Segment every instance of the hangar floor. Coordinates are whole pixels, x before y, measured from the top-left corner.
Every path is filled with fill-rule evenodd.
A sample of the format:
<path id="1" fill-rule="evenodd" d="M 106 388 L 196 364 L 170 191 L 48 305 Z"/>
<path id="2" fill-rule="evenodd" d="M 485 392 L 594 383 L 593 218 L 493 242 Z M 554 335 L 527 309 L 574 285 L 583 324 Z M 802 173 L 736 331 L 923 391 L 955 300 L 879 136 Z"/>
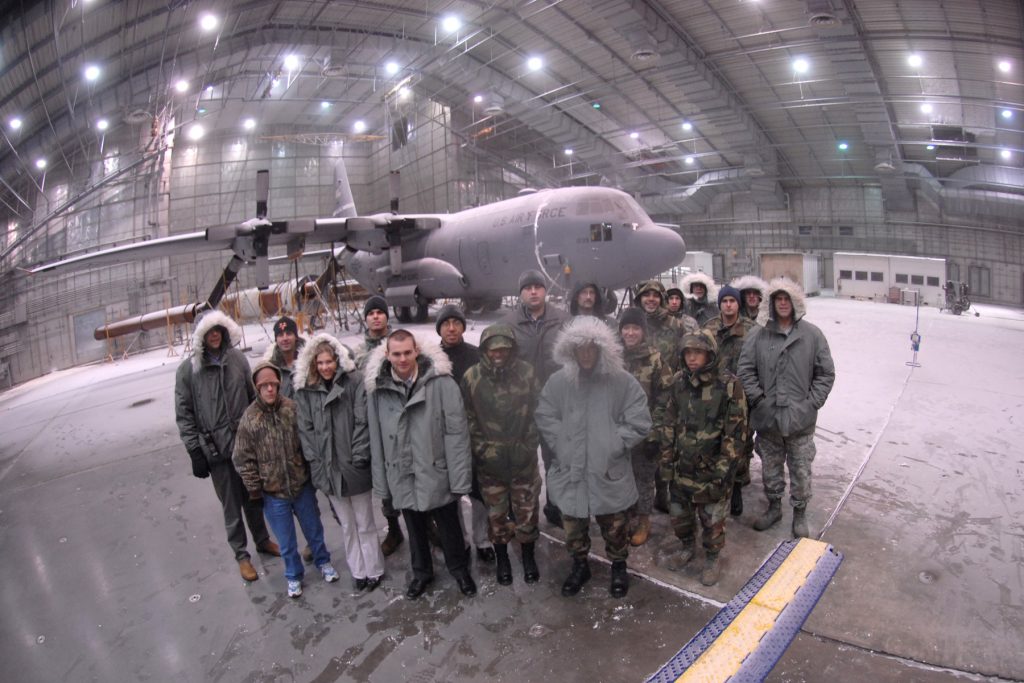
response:
<path id="1" fill-rule="evenodd" d="M 121 361 L 53 373 L 0 394 L 0 573 L 0 653 L 8 680 L 307 681 L 611 681 L 642 680 L 676 652 L 743 584 L 788 532 L 790 517 L 763 534 L 749 528 L 762 507 L 757 462 L 744 516 L 728 523 L 722 580 L 711 590 L 699 585 L 698 562 L 678 575 L 656 566 L 649 546 L 634 551 L 629 565 L 637 574 L 626 600 L 608 598 L 606 564 L 575 600 L 558 594 L 569 563 L 554 528 L 540 544 L 541 583 L 525 586 L 516 561 L 513 587 L 497 586 L 492 566 L 473 566 L 481 594 L 465 600 L 443 570 L 426 597 L 412 604 L 403 598 L 409 563 L 406 545 L 387 561 L 387 579 L 374 594 L 352 595 L 336 524 L 325 515 L 325 529 L 343 582 L 327 586 L 310 573 L 303 598 L 286 599 L 280 558 L 257 558 L 261 579 L 247 586 L 237 575 L 210 483 L 192 478 L 173 423 L 172 386 L 177 358 L 160 349 Z M 1024 313 L 981 305 L 979 318 L 921 310 L 921 368 L 909 368 L 913 308 L 822 298 L 809 300 L 809 318 L 827 334 L 837 366 L 837 384 L 819 419 L 811 529 L 847 557 L 818 607 L 768 680 L 925 681 L 1024 679 L 1024 511 L 1021 445 L 1024 440 Z M 248 325 L 249 358 L 260 355 L 267 342 L 263 327 Z M 489 320 L 472 320 L 466 337 L 474 343 Z M 652 547 L 666 538 L 666 518 L 657 517 Z M 595 528 L 595 554 L 604 551 Z M 430 335 L 433 325 L 413 325 Z"/>

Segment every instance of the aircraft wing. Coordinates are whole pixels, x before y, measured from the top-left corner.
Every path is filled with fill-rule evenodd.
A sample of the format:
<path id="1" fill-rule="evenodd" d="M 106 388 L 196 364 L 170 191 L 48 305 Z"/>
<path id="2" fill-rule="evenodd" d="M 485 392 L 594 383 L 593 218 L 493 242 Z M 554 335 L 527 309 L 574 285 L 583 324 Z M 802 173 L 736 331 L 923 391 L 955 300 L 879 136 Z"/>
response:
<path id="1" fill-rule="evenodd" d="M 208 239 L 205 230 L 180 235 L 143 241 L 84 254 L 44 264 L 31 269 L 31 273 L 45 272 L 57 269 L 71 269 L 124 263 L 143 259 L 164 257 L 178 254 L 207 252 L 213 250 L 231 247 L 231 239 Z"/>

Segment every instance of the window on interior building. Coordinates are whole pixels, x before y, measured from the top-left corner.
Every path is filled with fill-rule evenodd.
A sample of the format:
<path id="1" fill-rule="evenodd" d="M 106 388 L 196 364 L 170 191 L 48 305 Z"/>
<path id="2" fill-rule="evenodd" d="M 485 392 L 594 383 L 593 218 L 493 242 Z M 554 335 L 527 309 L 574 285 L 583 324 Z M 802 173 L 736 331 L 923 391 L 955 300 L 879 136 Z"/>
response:
<path id="1" fill-rule="evenodd" d="M 924 277 L 920 275 L 911 275 L 911 284 L 918 285 L 924 285 Z"/>
<path id="2" fill-rule="evenodd" d="M 870 278 L 872 282 L 883 282 L 883 272 L 870 272 Z"/>
<path id="3" fill-rule="evenodd" d="M 839 226 L 839 236 L 854 236 L 854 231 L 852 226 Z"/>
<path id="4" fill-rule="evenodd" d="M 799 225 L 798 228 L 798 235 L 811 235 L 814 227 L 807 225 Z"/>
<path id="5" fill-rule="evenodd" d="M 868 280 L 868 275 L 867 271 L 855 271 L 855 279 L 859 281 L 864 281 Z"/>
<path id="6" fill-rule="evenodd" d="M 940 278 L 933 276 L 928 276 L 926 280 L 928 286 L 932 286 L 936 287 L 940 286 Z"/>
<path id="7" fill-rule="evenodd" d="M 968 266 L 968 282 L 971 294 L 986 297 L 991 296 L 991 275 L 989 267 L 979 266 Z"/>
<path id="8" fill-rule="evenodd" d="M 840 270 L 839 279 L 844 280 L 853 280 L 853 274 L 851 270 Z"/>
<path id="9" fill-rule="evenodd" d="M 895 276 L 895 282 L 898 284 L 906 284 L 910 281 L 907 274 L 901 274 L 897 273 Z"/>

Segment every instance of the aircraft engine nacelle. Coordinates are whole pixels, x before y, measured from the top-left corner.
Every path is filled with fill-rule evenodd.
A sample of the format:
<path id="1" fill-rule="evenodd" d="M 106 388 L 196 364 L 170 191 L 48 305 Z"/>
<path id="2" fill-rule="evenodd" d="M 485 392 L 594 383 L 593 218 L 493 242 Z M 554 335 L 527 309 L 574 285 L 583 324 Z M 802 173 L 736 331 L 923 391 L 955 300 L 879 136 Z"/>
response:
<path id="1" fill-rule="evenodd" d="M 431 299 L 461 297 L 467 285 L 464 275 L 452 264 L 442 260 L 430 257 L 403 262 L 400 280 L 392 276 L 390 265 L 383 266 L 377 269 L 377 275 L 389 283 L 387 291 L 396 290 L 395 295 L 407 300 L 403 303 L 393 300 L 391 294 L 385 294 L 389 302 L 399 306 L 418 305 L 422 301 L 414 301 L 411 294 L 414 289 L 421 299 Z"/>

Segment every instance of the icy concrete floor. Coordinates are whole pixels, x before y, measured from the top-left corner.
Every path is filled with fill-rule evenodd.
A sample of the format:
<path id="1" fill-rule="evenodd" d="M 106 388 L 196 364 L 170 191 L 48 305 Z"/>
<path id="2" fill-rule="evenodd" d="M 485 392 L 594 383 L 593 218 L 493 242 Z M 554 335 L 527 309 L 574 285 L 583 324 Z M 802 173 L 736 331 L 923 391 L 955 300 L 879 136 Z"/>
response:
<path id="1" fill-rule="evenodd" d="M 766 533 L 749 528 L 762 506 L 757 462 L 744 516 L 728 525 L 723 578 L 712 590 L 700 586 L 696 563 L 678 575 L 656 566 L 649 546 L 634 551 L 629 566 L 652 580 L 636 579 L 625 601 L 607 597 L 608 567 L 598 563 L 593 581 L 572 601 L 558 595 L 569 562 L 552 528 L 540 545 L 541 583 L 526 587 L 516 560 L 513 587 L 496 586 L 491 567 L 474 565 L 481 595 L 465 600 L 438 564 L 438 580 L 425 598 L 412 604 L 402 597 L 409 563 L 406 548 L 388 560 L 386 583 L 375 594 L 356 596 L 349 592 L 337 525 L 325 516 L 328 543 L 343 574 L 342 584 L 324 585 L 311 571 L 303 599 L 286 599 L 280 559 L 258 558 L 261 580 L 247 586 L 237 575 L 210 483 L 192 478 L 173 423 L 172 385 L 177 359 L 160 349 L 126 360 L 55 373 L 0 394 L 0 573 L 0 651 L 7 680 L 429 681 L 532 680 L 599 681 L 642 680 L 687 641 L 732 596 L 787 533 L 790 517 Z M 980 306 L 980 318 L 921 311 L 921 368 L 908 368 L 914 312 L 911 308 L 829 299 L 811 299 L 808 318 L 823 328 L 833 349 L 839 379 L 818 424 L 812 530 L 847 556 L 836 578 L 770 680 L 948 681 L 990 676 L 1024 679 L 1022 584 L 1022 423 L 1024 314 L 1011 310 Z M 267 343 L 264 329 L 250 324 L 246 340 L 255 358 Z M 666 518 L 658 516 L 651 547 L 669 541 Z M 472 319 L 467 337 L 474 342 L 488 321 Z M 433 335 L 432 323 L 412 327 Z M 595 528 L 595 551 L 603 549 Z"/>

